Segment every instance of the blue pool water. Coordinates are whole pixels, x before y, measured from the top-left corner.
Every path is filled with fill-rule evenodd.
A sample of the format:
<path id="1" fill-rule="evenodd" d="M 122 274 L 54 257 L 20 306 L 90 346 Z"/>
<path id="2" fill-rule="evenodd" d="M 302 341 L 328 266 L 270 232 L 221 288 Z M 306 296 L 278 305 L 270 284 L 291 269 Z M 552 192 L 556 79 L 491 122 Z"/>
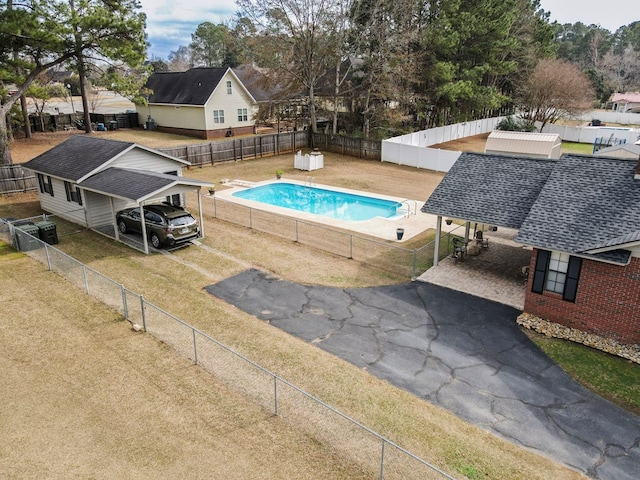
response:
<path id="1" fill-rule="evenodd" d="M 341 220 L 358 221 L 368 220 L 377 217 L 390 218 L 399 215 L 398 209 L 403 205 L 398 202 L 319 188 L 283 182 L 279 182 L 235 192 L 233 196 L 245 199 L 323 216 Z"/>

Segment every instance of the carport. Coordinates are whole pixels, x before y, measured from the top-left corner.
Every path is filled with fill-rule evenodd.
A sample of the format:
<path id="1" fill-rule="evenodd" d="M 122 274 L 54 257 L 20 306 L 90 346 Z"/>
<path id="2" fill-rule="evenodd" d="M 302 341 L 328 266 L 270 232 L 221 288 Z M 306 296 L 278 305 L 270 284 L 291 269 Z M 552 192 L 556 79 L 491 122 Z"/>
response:
<path id="1" fill-rule="evenodd" d="M 185 194 L 192 191 L 199 192 L 200 188 L 209 185 L 205 182 L 174 175 L 141 170 L 111 167 L 88 178 L 77 186 L 84 191 L 108 198 L 109 202 L 111 222 L 108 229 L 102 228 L 95 228 L 102 233 L 109 233 L 113 231 L 116 240 L 122 241 L 116 222 L 116 212 L 121 209 L 115 207 L 115 202 L 122 205 L 123 201 L 130 206 L 138 206 L 143 212 L 145 204 L 156 203 L 169 199 L 176 205 L 183 205 Z M 198 215 L 201 228 L 201 238 L 204 238 L 204 224 L 201 198 L 198 193 Z M 142 235 L 143 249 L 144 253 L 149 254 L 149 249 L 147 235 Z M 144 214 L 141 215 L 142 231 L 146 231 Z"/>

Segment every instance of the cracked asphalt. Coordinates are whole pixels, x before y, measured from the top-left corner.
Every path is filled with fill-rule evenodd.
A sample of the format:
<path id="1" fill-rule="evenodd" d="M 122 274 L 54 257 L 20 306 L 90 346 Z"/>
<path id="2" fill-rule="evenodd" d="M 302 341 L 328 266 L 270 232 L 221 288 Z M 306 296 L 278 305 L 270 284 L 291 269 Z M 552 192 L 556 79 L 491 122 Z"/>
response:
<path id="1" fill-rule="evenodd" d="M 309 342 L 423 399 L 447 409 L 463 419 L 512 442 L 553 459 L 597 479 L 618 480 L 636 480 L 640 478 L 640 418 L 595 395 L 571 379 L 532 342 L 514 322 L 520 311 L 504 305 L 433 284 L 417 282 L 382 287 L 347 289 L 297 284 L 273 277 L 253 268 L 235 276 L 205 288 L 209 293 L 260 319 Z"/>

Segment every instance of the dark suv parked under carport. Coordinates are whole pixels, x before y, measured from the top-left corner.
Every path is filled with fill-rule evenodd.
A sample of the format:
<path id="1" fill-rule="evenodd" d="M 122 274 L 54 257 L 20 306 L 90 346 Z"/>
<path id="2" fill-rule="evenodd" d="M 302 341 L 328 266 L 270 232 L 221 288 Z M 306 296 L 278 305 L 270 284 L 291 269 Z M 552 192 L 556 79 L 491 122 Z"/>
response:
<path id="1" fill-rule="evenodd" d="M 200 234 L 198 222 L 189 212 L 180 207 L 163 204 L 152 204 L 143 206 L 146 230 L 149 241 L 154 248 L 171 247 L 199 238 Z M 142 234 L 140 211 L 139 207 L 120 210 L 116 216 L 118 228 L 121 233 L 135 232 Z"/>

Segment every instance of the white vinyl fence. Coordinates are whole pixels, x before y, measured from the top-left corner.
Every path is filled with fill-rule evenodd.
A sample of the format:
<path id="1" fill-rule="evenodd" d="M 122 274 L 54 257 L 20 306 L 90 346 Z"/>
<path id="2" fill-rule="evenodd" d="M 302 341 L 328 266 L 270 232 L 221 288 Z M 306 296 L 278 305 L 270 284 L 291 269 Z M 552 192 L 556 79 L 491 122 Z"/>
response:
<path id="1" fill-rule="evenodd" d="M 504 117 L 496 117 L 480 120 L 455 124 L 426 130 L 388 139 L 382 142 L 382 161 L 432 170 L 447 172 L 459 157 L 461 152 L 442 150 L 428 147 L 433 145 L 485 133 L 491 132 Z"/>
<path id="2" fill-rule="evenodd" d="M 640 130 L 623 127 L 611 127 L 607 126 L 599 127 L 575 127 L 550 124 L 543 128 L 543 133 L 552 133 L 559 134 L 563 141 L 571 142 L 584 143 L 593 145 L 597 139 L 609 140 L 614 144 L 628 143 L 633 144 L 639 140 L 640 136 Z"/>

